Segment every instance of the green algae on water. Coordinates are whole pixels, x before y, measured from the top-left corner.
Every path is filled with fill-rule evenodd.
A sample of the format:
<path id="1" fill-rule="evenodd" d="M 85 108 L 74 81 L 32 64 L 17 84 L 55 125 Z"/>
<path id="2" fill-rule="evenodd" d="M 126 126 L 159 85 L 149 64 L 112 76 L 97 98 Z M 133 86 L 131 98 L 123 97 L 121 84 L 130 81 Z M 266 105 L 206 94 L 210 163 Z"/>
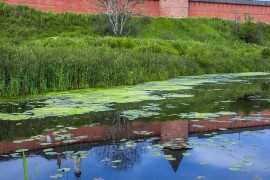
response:
<path id="1" fill-rule="evenodd" d="M 56 93 L 50 93 L 41 97 L 35 97 L 35 99 L 30 99 L 27 101 L 39 102 L 43 104 L 42 106 L 33 106 L 32 109 L 17 113 L 0 113 L 0 120 L 7 120 L 14 121 L 32 119 L 39 119 L 56 116 L 58 117 L 83 114 L 94 112 L 109 111 L 115 110 L 114 106 L 117 104 L 126 103 L 133 103 L 145 101 L 158 101 L 170 98 L 193 98 L 194 94 L 187 94 L 186 91 L 188 91 L 199 85 L 208 84 L 215 84 L 235 82 L 241 83 L 243 82 L 234 78 L 243 77 L 260 76 L 269 75 L 269 73 L 261 72 L 255 72 L 251 73 L 220 74 L 184 77 L 180 78 L 156 82 L 150 82 L 133 86 L 128 86 L 111 88 L 101 89 L 87 89 Z M 224 112 L 209 114 L 211 113 L 195 113 L 191 114 L 181 114 L 178 116 L 185 118 L 202 118 L 217 117 L 223 115 L 236 115 L 230 112 Z M 131 119 L 135 119 L 137 117 L 147 117 L 158 114 L 155 113 L 150 116 L 151 112 L 138 112 L 143 115 L 130 115 Z M 11 102 L 17 104 L 17 102 Z M 172 106 L 168 106 L 169 109 Z"/>

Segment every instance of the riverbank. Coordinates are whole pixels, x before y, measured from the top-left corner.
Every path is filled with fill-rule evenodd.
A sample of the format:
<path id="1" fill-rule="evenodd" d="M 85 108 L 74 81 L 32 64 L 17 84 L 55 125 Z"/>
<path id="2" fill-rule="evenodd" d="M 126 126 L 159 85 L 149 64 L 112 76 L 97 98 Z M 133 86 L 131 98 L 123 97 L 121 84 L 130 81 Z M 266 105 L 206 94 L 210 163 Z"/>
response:
<path id="1" fill-rule="evenodd" d="M 108 35 L 106 27 L 101 26 L 104 21 L 104 17 L 87 15 L 78 15 L 70 13 L 61 14 L 45 13 L 22 6 L 9 6 L 0 2 L 0 22 L 1 26 L 0 49 L 0 97 L 4 98 L 13 97 L 74 89 L 138 84 L 143 82 L 161 80 L 188 75 L 258 71 L 270 71 L 270 54 L 267 48 L 270 44 L 270 26 L 264 24 L 262 28 L 264 38 L 261 45 L 249 44 L 242 40 L 232 32 L 233 22 L 227 20 L 202 18 L 194 19 L 181 19 L 151 18 L 145 17 L 135 18 L 131 24 L 133 30 L 129 37 L 113 37 Z"/>

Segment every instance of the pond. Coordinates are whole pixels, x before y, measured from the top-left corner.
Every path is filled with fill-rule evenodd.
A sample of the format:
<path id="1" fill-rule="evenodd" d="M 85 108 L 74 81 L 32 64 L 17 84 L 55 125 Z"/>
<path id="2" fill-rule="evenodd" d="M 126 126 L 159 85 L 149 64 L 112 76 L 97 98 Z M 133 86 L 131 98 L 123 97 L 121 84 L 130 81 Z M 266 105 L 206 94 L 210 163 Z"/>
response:
<path id="1" fill-rule="evenodd" d="M 241 73 L 234 74 L 208 75 L 185 77 L 158 82 L 152 82 L 131 86 L 101 89 L 88 89 L 57 93 L 50 93 L 45 95 L 16 100 L 0 102 L 0 165 L 1 179 L 7 180 L 20 179 L 110 179 L 210 179 L 252 179 L 270 179 L 270 140 L 270 73 Z M 21 155 L 25 153 L 25 159 Z"/>

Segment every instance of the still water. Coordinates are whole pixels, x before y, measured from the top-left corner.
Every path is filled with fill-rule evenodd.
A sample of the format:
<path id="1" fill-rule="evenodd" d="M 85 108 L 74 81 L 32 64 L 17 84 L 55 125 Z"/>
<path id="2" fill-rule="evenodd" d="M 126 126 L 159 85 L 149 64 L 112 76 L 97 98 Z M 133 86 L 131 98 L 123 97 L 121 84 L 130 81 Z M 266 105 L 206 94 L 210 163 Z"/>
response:
<path id="1" fill-rule="evenodd" d="M 136 180 L 153 179 L 205 179 L 266 180 L 270 179 L 270 106 L 270 75 L 266 73 L 248 73 L 246 74 L 233 74 L 198 76 L 188 77 L 159 82 L 152 82 L 134 86 L 117 88 L 82 90 L 45 95 L 21 100 L 6 101 L 0 102 L 0 156 L 0 180 L 24 179 L 24 175 L 28 173 L 28 178 L 33 180 L 46 179 L 132 179 Z M 27 164 L 25 171 L 21 151 L 25 151 Z"/>

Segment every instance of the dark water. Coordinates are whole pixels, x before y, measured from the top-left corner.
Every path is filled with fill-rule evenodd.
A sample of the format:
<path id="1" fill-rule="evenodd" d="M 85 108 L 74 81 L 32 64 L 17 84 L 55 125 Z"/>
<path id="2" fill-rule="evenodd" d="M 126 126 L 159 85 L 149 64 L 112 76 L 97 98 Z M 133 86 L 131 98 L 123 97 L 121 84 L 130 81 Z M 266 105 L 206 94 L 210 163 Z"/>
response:
<path id="1" fill-rule="evenodd" d="M 152 100 L 124 103 L 110 103 L 111 110 L 99 112 L 92 112 L 79 115 L 55 116 L 17 121 L 0 120 L 0 180 L 24 179 L 23 161 L 20 152 L 14 152 L 20 149 L 26 149 L 26 155 L 29 179 L 53 179 L 59 177 L 59 179 L 183 179 L 210 179 L 215 180 L 219 179 L 252 180 L 270 179 L 270 113 L 270 103 L 269 74 L 261 76 L 232 76 L 224 81 L 224 77 L 215 76 L 214 79 L 223 79 L 218 82 L 206 82 L 187 90 L 172 90 L 154 91 L 153 95 L 162 96 L 170 94 L 170 97 L 159 100 Z M 13 114 L 26 112 L 33 109 L 47 107 L 45 102 L 49 97 L 39 99 L 4 102 L 0 103 L 0 113 Z M 176 93 L 194 95 L 189 97 L 175 97 Z M 64 170 L 60 172 L 58 168 L 69 168 Z"/>

